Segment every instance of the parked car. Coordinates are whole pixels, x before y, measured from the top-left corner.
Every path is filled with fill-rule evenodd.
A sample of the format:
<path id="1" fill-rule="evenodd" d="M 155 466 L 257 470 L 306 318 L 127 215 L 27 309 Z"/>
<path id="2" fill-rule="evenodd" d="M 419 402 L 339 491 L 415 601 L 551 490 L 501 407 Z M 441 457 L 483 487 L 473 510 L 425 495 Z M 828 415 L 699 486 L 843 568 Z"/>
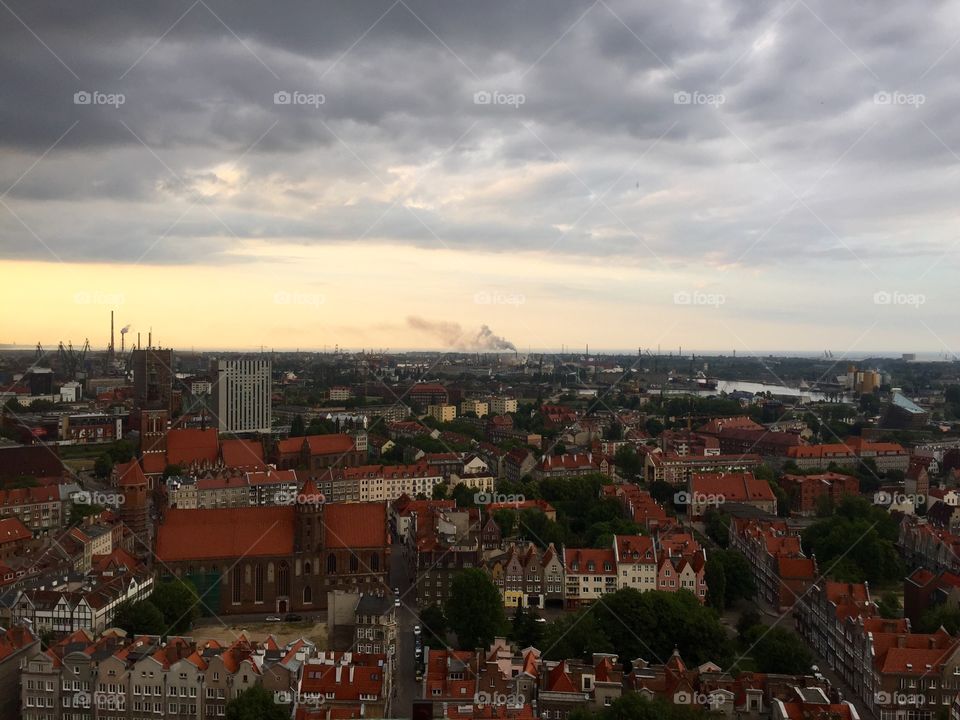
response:
<path id="1" fill-rule="evenodd" d="M 302 615 L 293 613 L 287 613 L 284 617 L 284 622 L 300 622 L 304 621 L 304 617 Z"/>
<path id="2" fill-rule="evenodd" d="M 282 618 L 278 616 L 267 616 L 265 619 L 266 622 L 282 622 Z"/>
<path id="3" fill-rule="evenodd" d="M 401 602 L 398 596 L 397 598 L 395 598 L 394 606 L 397 608 L 398 608 L 401 606 Z"/>
<path id="4" fill-rule="evenodd" d="M 421 626 L 418 624 L 414 626 L 413 631 L 415 635 L 419 636 L 421 633 Z"/>

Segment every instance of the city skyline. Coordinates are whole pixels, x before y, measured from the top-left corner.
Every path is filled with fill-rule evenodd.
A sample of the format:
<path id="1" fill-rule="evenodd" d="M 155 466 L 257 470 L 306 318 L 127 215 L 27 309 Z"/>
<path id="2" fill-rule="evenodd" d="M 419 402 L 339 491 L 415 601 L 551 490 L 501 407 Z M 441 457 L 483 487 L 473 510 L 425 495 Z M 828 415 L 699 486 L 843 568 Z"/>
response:
<path id="1" fill-rule="evenodd" d="M 299 347 L 484 348 L 483 329 L 521 348 L 675 346 L 762 351 L 960 353 L 960 339 L 950 312 L 956 299 L 955 209 L 960 132 L 955 125 L 958 16 L 955 3 L 838 8 L 826 2 L 648 7 L 613 1 L 445 6 L 398 0 L 372 4 L 331 3 L 279 13 L 214 1 L 133 8 L 91 2 L 81 13 L 16 1 L 2 9 L 8 98 L 0 112 L 0 302 L 23 309 L 0 322 L 0 343 L 103 342 L 94 332 L 111 308 L 138 332 L 152 327 L 169 346 L 206 348 Z"/>

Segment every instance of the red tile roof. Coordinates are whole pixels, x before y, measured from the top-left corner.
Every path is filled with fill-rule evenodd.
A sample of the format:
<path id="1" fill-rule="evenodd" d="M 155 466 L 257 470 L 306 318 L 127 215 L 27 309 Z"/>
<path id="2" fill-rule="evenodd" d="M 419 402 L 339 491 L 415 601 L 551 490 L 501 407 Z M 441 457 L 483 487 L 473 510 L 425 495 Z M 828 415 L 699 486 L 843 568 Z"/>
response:
<path id="1" fill-rule="evenodd" d="M 11 542 L 18 542 L 30 539 L 32 535 L 25 525 L 18 519 L 13 517 L 0 519 L 0 545 Z"/>
<path id="2" fill-rule="evenodd" d="M 264 466 L 263 449 L 261 443 L 255 440 L 235 439 L 226 439 L 221 442 L 221 455 L 224 465 L 229 468 L 259 468 Z"/>
<path id="3" fill-rule="evenodd" d="M 325 548 L 380 548 L 389 544 L 387 532 L 386 507 L 385 503 L 333 503 L 325 505 L 323 515 Z"/>
<path id="4" fill-rule="evenodd" d="M 115 468 L 118 478 L 118 487 L 124 487 L 147 486 L 147 480 L 140 465 L 139 461 L 134 459 L 127 463 L 119 464 Z"/>
<path id="5" fill-rule="evenodd" d="M 205 429 L 187 428 L 171 429 L 167 434 L 167 463 L 173 465 L 188 465 L 195 462 L 203 462 L 216 463 L 219 452 L 218 441 L 218 431 L 214 428 Z"/>
<path id="6" fill-rule="evenodd" d="M 249 557 L 288 556 L 294 552 L 295 506 L 269 506 L 197 510 L 169 509 L 158 529 L 157 544 L 157 556 L 162 562 Z"/>
<path id="7" fill-rule="evenodd" d="M 725 502 L 740 502 L 775 501 L 775 496 L 767 481 L 755 478 L 751 472 L 731 472 L 729 473 L 693 473 L 690 482 L 690 489 L 692 494 L 722 496 Z"/>
<path id="8" fill-rule="evenodd" d="M 330 434 L 328 435 L 321 435 L 307 436 L 305 439 L 308 449 L 310 455 L 326 455 L 346 453 L 352 451 L 355 446 L 355 442 L 352 436 L 345 434 Z"/>

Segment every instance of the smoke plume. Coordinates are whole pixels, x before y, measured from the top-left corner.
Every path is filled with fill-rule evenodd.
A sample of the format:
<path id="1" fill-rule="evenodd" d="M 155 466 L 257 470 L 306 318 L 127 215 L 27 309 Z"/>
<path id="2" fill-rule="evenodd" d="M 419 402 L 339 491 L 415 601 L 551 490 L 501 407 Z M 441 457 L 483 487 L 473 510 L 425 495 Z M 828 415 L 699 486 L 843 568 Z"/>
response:
<path id="1" fill-rule="evenodd" d="M 487 325 L 482 325 L 479 330 L 464 330 L 460 324 L 452 322 L 435 322 L 414 316 L 409 316 L 406 323 L 410 328 L 430 335 L 439 341 L 445 348 L 472 351 L 493 351 L 516 350 L 514 344 L 504 338 L 494 334 Z"/>

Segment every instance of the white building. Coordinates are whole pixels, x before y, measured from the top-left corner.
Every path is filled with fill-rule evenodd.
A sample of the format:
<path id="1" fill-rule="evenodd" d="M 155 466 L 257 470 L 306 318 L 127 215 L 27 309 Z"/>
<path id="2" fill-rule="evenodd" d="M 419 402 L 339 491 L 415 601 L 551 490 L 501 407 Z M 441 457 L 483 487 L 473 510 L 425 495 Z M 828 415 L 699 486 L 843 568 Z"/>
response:
<path id="1" fill-rule="evenodd" d="M 269 433 L 271 429 L 272 416 L 271 407 L 271 364 L 269 360 L 251 359 L 239 359 L 235 360 L 219 360 L 214 363 L 218 378 L 213 389 L 214 401 L 213 405 L 218 419 L 219 431 L 236 433 L 251 432 Z"/>

